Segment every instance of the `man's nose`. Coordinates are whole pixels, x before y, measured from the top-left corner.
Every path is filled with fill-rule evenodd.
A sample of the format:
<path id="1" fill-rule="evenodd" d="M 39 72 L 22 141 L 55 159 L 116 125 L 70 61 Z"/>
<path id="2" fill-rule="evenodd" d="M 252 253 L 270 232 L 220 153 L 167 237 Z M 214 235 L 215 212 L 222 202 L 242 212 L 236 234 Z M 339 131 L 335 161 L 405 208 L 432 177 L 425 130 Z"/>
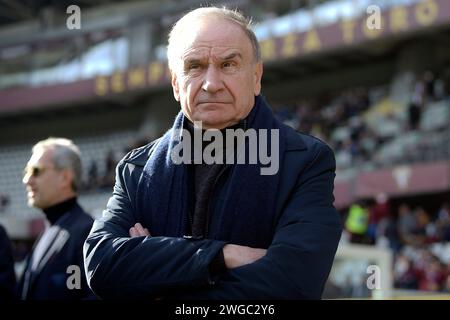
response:
<path id="1" fill-rule="evenodd" d="M 219 91 L 223 89 L 223 80 L 222 82 L 220 71 L 215 67 L 210 65 L 207 69 L 205 73 L 204 81 L 203 82 L 202 89 L 210 93 L 214 93 Z"/>
<path id="2" fill-rule="evenodd" d="M 31 184 L 32 176 L 30 173 L 25 173 L 23 177 L 22 181 L 24 185 L 28 185 Z"/>

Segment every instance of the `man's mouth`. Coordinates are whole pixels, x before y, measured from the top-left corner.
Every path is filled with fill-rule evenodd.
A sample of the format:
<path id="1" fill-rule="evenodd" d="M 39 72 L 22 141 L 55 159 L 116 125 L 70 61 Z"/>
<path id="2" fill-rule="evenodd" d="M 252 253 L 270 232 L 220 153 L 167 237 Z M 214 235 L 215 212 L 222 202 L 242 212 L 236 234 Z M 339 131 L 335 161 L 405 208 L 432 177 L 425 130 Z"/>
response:
<path id="1" fill-rule="evenodd" d="M 202 101 L 197 104 L 227 104 L 227 102 L 217 101 Z"/>
<path id="2" fill-rule="evenodd" d="M 210 107 L 218 106 L 222 105 L 226 105 L 230 103 L 227 102 L 217 101 L 204 101 L 197 103 L 197 106 Z"/>

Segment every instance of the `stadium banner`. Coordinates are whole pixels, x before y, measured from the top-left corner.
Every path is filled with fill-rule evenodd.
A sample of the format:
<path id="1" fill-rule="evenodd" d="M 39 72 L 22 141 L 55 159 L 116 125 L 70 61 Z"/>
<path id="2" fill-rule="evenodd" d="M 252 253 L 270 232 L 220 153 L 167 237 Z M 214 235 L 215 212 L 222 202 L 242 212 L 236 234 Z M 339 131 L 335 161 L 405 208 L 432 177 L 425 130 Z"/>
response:
<path id="1" fill-rule="evenodd" d="M 270 38 L 266 40 L 260 41 L 262 58 L 265 62 L 282 61 L 290 58 L 303 56 L 323 51 L 324 52 L 334 49 L 340 49 L 372 40 L 402 33 L 412 33 L 422 28 L 450 24 L 450 2 L 445 0 L 426 0 L 415 5 L 405 6 L 398 6 L 381 13 L 381 22 L 380 29 L 369 29 L 367 22 L 369 15 L 364 15 L 358 19 L 342 21 L 328 26 L 314 28 L 306 32 L 292 33 L 282 37 Z M 99 96 L 144 88 L 170 83 L 170 73 L 165 63 L 161 62 L 154 62 L 149 65 L 109 76 L 96 78 L 94 91 Z"/>
<path id="2" fill-rule="evenodd" d="M 425 0 L 416 4 L 405 6 L 398 5 L 380 13 L 380 25 L 371 27 L 371 14 L 364 15 L 356 19 L 350 20 L 345 20 L 323 27 L 314 28 L 306 32 L 296 33 L 289 34 L 285 36 L 261 41 L 261 46 L 262 56 L 265 61 L 278 60 L 301 56 L 334 49 L 341 49 L 368 41 L 407 33 L 411 34 L 421 29 L 435 26 L 448 25 L 450 22 L 450 1 L 446 0 Z"/>
<path id="3" fill-rule="evenodd" d="M 314 28 L 306 32 L 293 33 L 282 37 L 272 38 L 261 41 L 262 58 L 267 62 L 280 61 L 296 57 L 296 58 L 353 46 L 372 40 L 403 34 L 411 34 L 421 29 L 435 26 L 436 27 L 450 23 L 450 0 L 425 0 L 409 6 L 397 6 L 380 13 L 380 28 L 369 28 L 367 23 L 370 15 L 364 15 L 358 19 L 341 21 L 327 26 Z M 152 88 L 153 89 L 166 86 L 170 83 L 170 73 L 165 62 L 161 61 L 155 61 L 145 66 L 140 66 L 107 76 L 101 76 L 91 79 L 68 83 L 31 88 L 13 88 L 0 91 L 0 112 L 16 112 L 21 110 L 56 105 L 72 104 L 87 100 Z"/>
<path id="4" fill-rule="evenodd" d="M 449 163 L 444 161 L 426 164 L 404 165 L 388 169 L 379 170 L 371 172 L 360 172 L 357 177 L 355 183 L 355 198 L 372 198 L 383 191 L 389 196 L 399 196 L 412 195 L 422 193 L 428 193 L 448 191 L 450 187 L 450 167 Z"/>
<path id="5" fill-rule="evenodd" d="M 99 76 L 94 79 L 89 79 L 75 82 L 30 88 L 28 87 L 7 89 L 0 92 L 0 112 L 14 112 L 22 110 L 32 109 L 37 107 L 70 104 L 83 102 L 83 100 L 90 101 L 94 98 L 109 96 L 112 98 L 116 95 L 151 88 L 155 89 L 162 86 L 166 86 L 170 80 L 170 72 L 165 63 L 161 62 L 154 62 L 145 67 L 138 67 L 121 72 L 117 72 L 110 76 Z"/>
<path id="6" fill-rule="evenodd" d="M 70 83 L 28 88 L 13 88 L 2 91 L 0 91 L 0 112 L 5 113 L 36 109 L 43 106 L 62 105 L 66 103 L 80 102 L 84 99 L 87 99 L 95 94 L 93 89 L 94 79 L 89 79 L 87 80 L 79 81 Z"/>

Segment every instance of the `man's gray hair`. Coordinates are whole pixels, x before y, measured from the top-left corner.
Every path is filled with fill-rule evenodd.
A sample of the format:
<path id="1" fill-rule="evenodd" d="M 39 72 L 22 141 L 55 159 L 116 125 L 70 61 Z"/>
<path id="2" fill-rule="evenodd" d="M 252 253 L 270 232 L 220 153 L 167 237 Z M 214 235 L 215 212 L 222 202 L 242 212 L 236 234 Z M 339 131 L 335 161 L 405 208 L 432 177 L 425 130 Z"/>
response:
<path id="1" fill-rule="evenodd" d="M 177 51 L 181 38 L 182 34 L 188 30 L 190 25 L 196 20 L 209 16 L 213 16 L 227 20 L 239 26 L 244 32 L 250 40 L 253 50 L 255 63 L 261 61 L 261 49 L 255 34 L 251 28 L 252 21 L 236 10 L 231 10 L 226 8 L 210 7 L 202 7 L 191 11 L 178 20 L 172 28 L 169 34 L 167 51 L 167 55 L 169 67 L 172 72 L 175 68 L 175 64 Z"/>
<path id="2" fill-rule="evenodd" d="M 64 138 L 58 138 L 50 137 L 50 138 L 40 141 L 33 146 L 32 150 L 33 154 L 42 150 L 53 150 L 52 156 L 52 160 L 54 165 L 56 169 L 60 170 L 65 169 L 71 169 L 74 173 L 74 177 L 72 183 L 72 188 L 75 192 L 80 190 L 81 186 L 82 174 L 81 153 L 78 147 L 71 140 Z"/>

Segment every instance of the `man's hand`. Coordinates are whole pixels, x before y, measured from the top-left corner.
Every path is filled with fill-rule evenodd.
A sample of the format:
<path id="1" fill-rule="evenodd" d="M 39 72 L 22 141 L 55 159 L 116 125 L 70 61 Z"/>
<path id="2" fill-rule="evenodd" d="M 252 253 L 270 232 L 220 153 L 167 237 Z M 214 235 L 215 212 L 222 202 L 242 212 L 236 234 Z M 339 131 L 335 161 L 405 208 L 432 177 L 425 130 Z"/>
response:
<path id="1" fill-rule="evenodd" d="M 151 236 L 147 228 L 143 228 L 143 227 L 140 223 L 136 223 L 134 226 L 129 229 L 129 233 L 131 238 L 143 236 Z"/>
<path id="2" fill-rule="evenodd" d="M 254 248 L 232 244 L 228 244 L 223 247 L 223 251 L 226 268 L 230 269 L 242 266 L 248 264 L 252 263 L 261 258 L 265 255 L 267 251 L 266 249 Z"/>

